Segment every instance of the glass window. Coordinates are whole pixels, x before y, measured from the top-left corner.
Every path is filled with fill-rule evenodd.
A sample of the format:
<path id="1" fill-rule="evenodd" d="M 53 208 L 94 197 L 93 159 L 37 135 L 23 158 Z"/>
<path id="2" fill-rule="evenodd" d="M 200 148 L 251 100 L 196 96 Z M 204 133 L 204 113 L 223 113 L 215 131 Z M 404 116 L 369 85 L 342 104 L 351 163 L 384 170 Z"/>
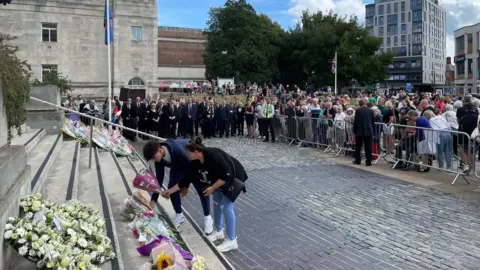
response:
<path id="1" fill-rule="evenodd" d="M 401 13 L 401 23 L 405 23 L 405 13 Z"/>
<path id="2" fill-rule="evenodd" d="M 457 71 L 457 75 L 464 75 L 465 73 L 465 69 L 464 62 L 458 62 L 460 63 L 455 63 L 455 64 Z"/>
<path id="3" fill-rule="evenodd" d="M 422 11 L 413 11 L 412 14 L 412 22 L 415 22 L 422 21 Z"/>
<path id="4" fill-rule="evenodd" d="M 418 23 L 413 23 L 412 26 L 412 32 L 415 33 L 421 33 L 422 31 L 422 23 L 420 22 Z"/>
<path id="5" fill-rule="evenodd" d="M 383 36 L 384 34 L 384 27 L 379 27 L 378 30 L 378 34 L 379 36 Z"/>
<path id="6" fill-rule="evenodd" d="M 366 27 L 373 27 L 373 17 L 367 17 L 366 20 Z M 133 33 L 132 36 L 133 38 Z"/>
<path id="7" fill-rule="evenodd" d="M 384 5 L 379 5 L 378 12 L 379 15 L 383 15 L 384 13 Z"/>
<path id="8" fill-rule="evenodd" d="M 131 29 L 131 40 L 134 41 L 141 41 L 142 39 L 142 27 L 136 26 L 132 26 Z"/>
<path id="9" fill-rule="evenodd" d="M 465 53 L 465 36 L 461 36 L 461 37 L 456 38 L 455 43 L 456 55 L 462 54 Z"/>
<path id="10" fill-rule="evenodd" d="M 391 45 L 391 41 L 390 37 L 387 37 L 387 47 L 390 47 Z"/>
<path id="11" fill-rule="evenodd" d="M 384 16 L 379 16 L 379 25 L 383 25 L 384 23 Z"/>
<path id="12" fill-rule="evenodd" d="M 393 46 L 398 46 L 398 36 L 394 36 L 394 39 Z"/>
<path id="13" fill-rule="evenodd" d="M 370 17 L 375 16 L 375 7 L 373 4 L 372 6 L 368 6 L 366 10 L 366 17 Z"/>
<path id="14" fill-rule="evenodd" d="M 45 42 L 57 42 L 57 24 L 55 23 L 42 23 L 42 41 Z"/>
<path id="15" fill-rule="evenodd" d="M 394 3 L 394 13 L 397 13 L 398 11 L 398 3 Z"/>
<path id="16" fill-rule="evenodd" d="M 401 38 L 401 45 L 406 45 L 406 35 L 402 35 Z"/>
<path id="17" fill-rule="evenodd" d="M 405 2 L 401 2 L 401 11 L 404 12 L 405 10 Z"/>
<path id="18" fill-rule="evenodd" d="M 387 14 L 390 14 L 391 12 L 391 4 L 387 4 Z"/>
<path id="19" fill-rule="evenodd" d="M 401 27 L 401 34 L 406 34 L 407 30 L 407 25 L 406 24 L 402 24 Z"/>
<path id="20" fill-rule="evenodd" d="M 422 55 L 422 45 L 413 45 L 412 48 L 412 55 Z"/>
<path id="21" fill-rule="evenodd" d="M 397 24 L 398 22 L 398 15 L 396 14 L 391 14 L 393 15 L 388 15 L 387 18 L 387 23 L 390 24 Z"/>
<path id="22" fill-rule="evenodd" d="M 412 37 L 412 43 L 415 44 L 421 44 L 422 42 L 422 34 L 413 34 Z"/>
<path id="23" fill-rule="evenodd" d="M 58 71 L 58 67 L 57 65 L 45 64 L 47 65 L 42 65 L 42 80 L 43 78 L 46 74 L 47 74 L 51 72 L 53 72 L 57 73 Z"/>

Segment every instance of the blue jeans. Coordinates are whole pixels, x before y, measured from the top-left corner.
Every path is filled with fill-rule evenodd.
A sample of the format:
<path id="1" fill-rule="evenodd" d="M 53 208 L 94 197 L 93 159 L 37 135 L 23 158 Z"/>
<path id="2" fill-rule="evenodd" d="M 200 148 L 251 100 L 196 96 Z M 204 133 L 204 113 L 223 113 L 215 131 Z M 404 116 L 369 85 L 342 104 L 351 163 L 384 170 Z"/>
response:
<path id="1" fill-rule="evenodd" d="M 235 219 L 234 206 L 234 202 L 230 201 L 226 196 L 225 197 L 219 189 L 213 193 L 214 211 L 214 220 L 216 231 L 219 232 L 223 230 L 223 218 L 225 218 L 226 234 L 229 240 L 235 240 Z"/>
<path id="2" fill-rule="evenodd" d="M 444 163 L 443 159 L 445 155 L 447 169 L 452 169 L 453 146 L 453 142 L 451 134 L 447 132 L 440 132 L 439 134 L 440 142 L 437 146 L 437 156 L 439 169 L 444 167 Z"/>

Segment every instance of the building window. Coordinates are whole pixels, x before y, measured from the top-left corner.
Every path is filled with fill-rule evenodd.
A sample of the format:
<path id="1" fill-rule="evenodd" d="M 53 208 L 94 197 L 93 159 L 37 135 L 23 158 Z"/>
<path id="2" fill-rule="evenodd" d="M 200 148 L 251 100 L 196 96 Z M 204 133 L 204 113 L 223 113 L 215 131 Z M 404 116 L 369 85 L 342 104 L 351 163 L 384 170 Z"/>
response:
<path id="1" fill-rule="evenodd" d="M 375 7 L 373 4 L 372 6 L 368 6 L 366 12 L 366 17 L 371 17 L 375 16 Z"/>
<path id="2" fill-rule="evenodd" d="M 366 27 L 373 27 L 373 17 L 369 17 L 367 18 L 366 19 Z"/>
<path id="3" fill-rule="evenodd" d="M 398 36 L 394 36 L 394 42 L 393 46 L 398 46 Z"/>
<path id="4" fill-rule="evenodd" d="M 401 13 L 401 23 L 405 23 L 405 13 Z"/>
<path id="5" fill-rule="evenodd" d="M 422 44 L 422 34 L 413 34 L 412 37 L 412 43 L 415 44 Z"/>
<path id="6" fill-rule="evenodd" d="M 412 48 L 412 55 L 422 55 L 422 45 L 413 45 Z"/>
<path id="7" fill-rule="evenodd" d="M 398 11 L 398 3 L 394 3 L 394 13 L 397 13 Z"/>
<path id="8" fill-rule="evenodd" d="M 384 34 L 384 27 L 382 26 L 383 27 L 379 27 L 378 30 L 378 34 L 379 36 L 383 36 Z"/>
<path id="9" fill-rule="evenodd" d="M 422 31 L 422 24 L 421 22 L 419 23 L 413 23 L 412 26 L 412 32 L 415 33 L 421 33 Z"/>
<path id="10" fill-rule="evenodd" d="M 387 14 L 390 14 L 391 12 L 391 4 L 387 4 Z"/>
<path id="11" fill-rule="evenodd" d="M 396 14 L 391 14 L 393 15 L 388 15 L 387 18 L 387 23 L 390 24 L 397 24 L 398 22 L 398 15 Z"/>
<path id="12" fill-rule="evenodd" d="M 384 25 L 384 16 L 379 16 L 379 25 Z"/>
<path id="13" fill-rule="evenodd" d="M 58 66 L 56 65 L 52 65 L 44 64 L 46 65 L 42 65 L 42 80 L 45 75 L 48 75 L 48 73 L 53 72 L 57 73 L 58 69 Z"/>
<path id="14" fill-rule="evenodd" d="M 401 38 L 401 45 L 406 45 L 406 35 L 402 35 Z"/>
<path id="15" fill-rule="evenodd" d="M 404 12 L 405 10 L 405 2 L 401 2 L 401 11 Z"/>
<path id="16" fill-rule="evenodd" d="M 417 22 L 422 21 L 422 11 L 413 11 L 412 16 L 412 22 Z"/>
<path id="17" fill-rule="evenodd" d="M 467 34 L 467 53 L 472 53 L 473 51 L 473 35 L 471 34 Z"/>
<path id="18" fill-rule="evenodd" d="M 401 34 L 406 34 L 407 30 L 407 25 L 406 24 L 402 24 L 401 27 Z"/>
<path id="19" fill-rule="evenodd" d="M 398 33 L 398 26 L 396 25 L 390 25 L 392 26 L 387 26 L 387 35 L 397 35 Z"/>
<path id="20" fill-rule="evenodd" d="M 463 62 L 457 62 L 459 63 L 455 63 L 455 64 L 457 71 L 457 75 L 464 75 L 465 73 L 465 63 Z"/>
<path id="21" fill-rule="evenodd" d="M 57 24 L 55 23 L 42 23 L 42 41 L 45 42 L 57 42 Z"/>
<path id="22" fill-rule="evenodd" d="M 462 36 L 457 38 L 456 37 L 455 44 L 456 55 L 464 54 L 465 52 L 465 36 Z"/>
<path id="23" fill-rule="evenodd" d="M 387 47 L 390 47 L 391 45 L 391 41 L 390 37 L 387 37 Z"/>
<path id="24" fill-rule="evenodd" d="M 145 84 L 145 83 L 142 79 L 138 77 L 135 77 L 131 79 L 128 83 L 129 86 L 144 86 Z"/>
<path id="25" fill-rule="evenodd" d="M 378 13 L 379 15 L 383 15 L 384 13 L 384 5 L 379 5 Z"/>
<path id="26" fill-rule="evenodd" d="M 131 29 L 131 40 L 134 41 L 141 41 L 142 39 L 142 27 L 136 26 L 132 26 Z"/>

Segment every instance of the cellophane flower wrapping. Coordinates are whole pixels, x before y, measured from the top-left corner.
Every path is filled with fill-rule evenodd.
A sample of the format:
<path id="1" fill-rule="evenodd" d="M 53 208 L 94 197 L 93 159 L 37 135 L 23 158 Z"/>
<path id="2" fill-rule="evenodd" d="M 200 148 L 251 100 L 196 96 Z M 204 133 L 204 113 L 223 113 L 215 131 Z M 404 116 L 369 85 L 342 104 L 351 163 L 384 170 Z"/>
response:
<path id="1" fill-rule="evenodd" d="M 134 179 L 133 182 L 133 186 L 136 188 L 147 191 L 151 193 L 155 193 L 153 192 L 159 193 L 160 191 L 160 186 L 156 177 L 153 173 L 149 168 L 142 168 Z"/>
<path id="2" fill-rule="evenodd" d="M 151 250 L 150 256 L 153 260 L 154 264 L 158 266 L 161 259 L 164 256 L 168 257 L 169 261 L 171 262 L 171 266 L 170 266 L 165 269 L 178 270 L 188 270 L 187 263 L 183 257 L 178 250 L 174 247 L 172 242 L 168 239 L 164 238 Z"/>
<path id="3" fill-rule="evenodd" d="M 159 235 L 156 237 L 151 241 L 145 245 L 138 247 L 137 250 L 141 256 L 150 256 L 151 253 L 153 249 L 157 246 L 163 241 L 169 241 L 172 245 L 181 255 L 184 260 L 192 260 L 193 256 L 188 252 L 184 250 L 177 244 L 170 239 L 162 235 Z"/>
<path id="4" fill-rule="evenodd" d="M 148 210 L 143 204 L 134 199 L 134 197 L 128 197 L 124 202 L 122 206 L 121 207 L 120 215 L 130 220 L 132 220 L 136 217 L 140 215 L 144 212 Z"/>
<path id="5" fill-rule="evenodd" d="M 205 258 L 204 258 L 200 256 L 195 256 L 191 262 L 190 263 L 190 269 L 195 270 L 208 270 L 208 266 L 207 266 Z"/>
<path id="6" fill-rule="evenodd" d="M 116 257 L 111 242 L 105 234 L 105 221 L 99 216 L 99 212 L 91 205 L 76 201 L 69 201 L 65 203 L 59 204 L 43 200 L 41 193 L 22 197 L 19 202 L 23 213 L 23 217 L 10 217 L 5 226 L 4 241 L 22 256 L 35 263 L 38 268 L 55 268 L 59 270 L 74 269 L 99 269 L 94 265 L 103 263 Z"/>
<path id="7" fill-rule="evenodd" d="M 148 243 L 155 239 L 156 236 L 161 235 L 171 239 L 173 238 L 173 236 L 165 225 L 163 221 L 156 217 L 150 215 L 148 211 L 145 213 L 140 215 L 135 218 L 129 225 L 132 230 L 136 230 L 139 235 L 139 242 L 144 243 Z M 145 255 L 148 256 L 149 254 Z"/>

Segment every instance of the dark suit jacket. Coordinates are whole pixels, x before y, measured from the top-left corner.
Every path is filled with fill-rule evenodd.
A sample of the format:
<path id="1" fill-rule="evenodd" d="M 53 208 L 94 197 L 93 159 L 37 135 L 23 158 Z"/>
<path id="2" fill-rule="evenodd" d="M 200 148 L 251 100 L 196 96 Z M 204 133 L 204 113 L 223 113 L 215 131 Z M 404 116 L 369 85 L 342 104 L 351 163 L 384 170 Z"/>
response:
<path id="1" fill-rule="evenodd" d="M 135 112 L 133 109 L 133 105 L 129 106 L 131 107 L 129 109 L 126 103 L 124 103 L 121 110 L 121 116 L 124 120 L 128 118 L 135 117 L 136 117 Z"/>
<path id="2" fill-rule="evenodd" d="M 197 114 L 197 105 L 194 103 L 190 104 L 185 104 L 185 106 L 183 108 L 183 113 L 182 111 L 183 116 L 185 119 L 189 119 L 188 116 L 191 115 L 191 120 L 196 120 Z M 190 111 L 190 115 L 189 112 L 189 105 L 191 106 Z"/>
<path id="3" fill-rule="evenodd" d="M 357 109 L 356 109 L 353 126 L 353 131 L 356 137 L 357 136 L 373 136 L 374 134 L 374 112 L 370 109 L 366 107 L 362 107 Z"/>
<path id="4" fill-rule="evenodd" d="M 140 117 L 142 112 L 141 105 L 142 105 L 142 101 L 139 108 L 136 103 L 137 102 L 132 102 L 131 107 L 133 112 L 131 113 L 131 117 Z"/>

